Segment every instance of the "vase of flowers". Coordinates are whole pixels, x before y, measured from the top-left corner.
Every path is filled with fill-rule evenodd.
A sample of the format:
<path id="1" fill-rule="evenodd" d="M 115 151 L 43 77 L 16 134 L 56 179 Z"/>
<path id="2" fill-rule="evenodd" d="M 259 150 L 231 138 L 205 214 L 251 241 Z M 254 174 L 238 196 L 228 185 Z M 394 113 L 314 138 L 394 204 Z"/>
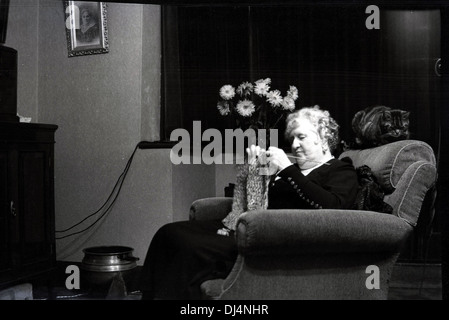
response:
<path id="1" fill-rule="evenodd" d="M 282 95 L 280 90 L 270 88 L 271 82 L 270 78 L 256 80 L 254 83 L 246 82 L 242 82 L 239 86 L 235 87 L 229 84 L 222 86 L 219 91 L 220 98 L 217 104 L 217 109 L 222 116 L 229 116 L 235 118 L 236 127 L 243 130 L 250 129 L 272 129 L 276 128 L 280 120 L 289 113 L 295 110 L 295 102 L 298 98 L 298 89 L 294 86 L 290 86 L 285 96 Z"/>
<path id="2" fill-rule="evenodd" d="M 297 87 L 290 85 L 285 95 L 282 95 L 280 90 L 275 89 L 271 89 L 271 78 L 257 80 L 253 83 L 245 81 L 236 87 L 229 84 L 222 86 L 219 91 L 219 100 L 217 104 L 217 108 L 221 116 L 233 118 L 236 126 L 244 131 L 248 129 L 254 129 L 257 135 L 259 129 L 266 129 L 266 134 L 263 138 L 263 142 L 269 142 L 271 129 L 276 129 L 281 120 L 288 114 L 295 110 L 295 103 L 299 96 Z M 260 143 L 260 137 L 257 138 Z"/>

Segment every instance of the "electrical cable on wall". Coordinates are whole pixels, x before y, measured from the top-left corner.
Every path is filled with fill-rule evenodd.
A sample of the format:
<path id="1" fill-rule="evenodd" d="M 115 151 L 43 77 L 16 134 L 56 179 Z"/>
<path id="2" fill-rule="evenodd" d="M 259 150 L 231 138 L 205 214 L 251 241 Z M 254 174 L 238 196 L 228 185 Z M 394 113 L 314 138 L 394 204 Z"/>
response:
<path id="1" fill-rule="evenodd" d="M 74 232 L 64 236 L 56 237 L 56 240 L 58 240 L 72 236 L 86 231 L 92 227 L 106 215 L 112 206 L 115 202 L 119 195 L 124 181 L 131 165 L 134 156 L 137 150 L 142 143 L 146 143 L 148 142 L 142 141 L 137 144 L 128 160 L 124 170 L 119 177 L 110 194 L 105 202 L 98 210 L 84 218 L 82 220 L 68 228 L 61 230 L 56 230 L 55 233 L 63 233 L 73 229 L 91 217 L 99 213 L 108 203 L 113 196 L 115 191 L 117 191 L 112 201 L 102 214 L 98 217 L 95 221 L 85 228 L 79 231 Z"/>

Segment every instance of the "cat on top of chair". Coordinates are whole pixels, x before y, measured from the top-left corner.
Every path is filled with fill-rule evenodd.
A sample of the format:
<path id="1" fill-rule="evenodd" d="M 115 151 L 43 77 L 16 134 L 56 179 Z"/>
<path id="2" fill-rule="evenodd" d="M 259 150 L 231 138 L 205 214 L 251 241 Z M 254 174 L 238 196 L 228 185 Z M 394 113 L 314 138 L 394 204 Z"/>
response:
<path id="1" fill-rule="evenodd" d="M 355 135 L 353 140 L 350 144 L 345 146 L 345 149 L 363 149 L 375 147 L 387 144 L 396 141 L 409 139 L 410 135 L 409 128 L 409 118 L 410 112 L 405 110 L 383 106 L 371 106 L 357 112 L 352 119 L 352 128 Z"/>

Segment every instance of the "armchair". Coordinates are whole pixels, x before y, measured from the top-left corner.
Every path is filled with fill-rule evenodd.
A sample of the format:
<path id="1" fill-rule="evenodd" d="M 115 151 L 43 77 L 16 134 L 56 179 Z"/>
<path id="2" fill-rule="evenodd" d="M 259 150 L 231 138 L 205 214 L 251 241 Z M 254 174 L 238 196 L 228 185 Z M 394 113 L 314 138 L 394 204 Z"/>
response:
<path id="1" fill-rule="evenodd" d="M 366 165 L 370 167 L 386 194 L 384 201 L 393 207 L 393 215 L 371 211 L 322 209 L 316 210 L 255 210 L 242 214 L 237 224 L 236 235 L 238 250 L 238 257 L 230 274 L 224 279 L 206 280 L 200 287 L 206 299 L 238 300 L 265 299 L 275 300 L 304 299 L 387 299 L 391 272 L 405 241 L 415 228 L 424 198 L 428 190 L 434 186 L 437 176 L 434 152 L 428 144 L 415 140 L 405 140 L 370 149 L 345 151 L 339 158 L 350 157 L 355 167 Z M 231 210 L 232 198 L 203 198 L 192 203 L 189 219 L 203 219 L 224 218 Z"/>

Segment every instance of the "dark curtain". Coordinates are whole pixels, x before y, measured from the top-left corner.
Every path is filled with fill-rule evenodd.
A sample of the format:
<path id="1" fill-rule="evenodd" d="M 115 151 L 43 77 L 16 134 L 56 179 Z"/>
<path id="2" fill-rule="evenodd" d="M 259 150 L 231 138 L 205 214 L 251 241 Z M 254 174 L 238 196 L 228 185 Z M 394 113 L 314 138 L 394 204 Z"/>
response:
<path id="1" fill-rule="evenodd" d="M 161 136 L 168 140 L 173 129 L 178 128 L 184 128 L 191 132 L 193 121 L 201 121 L 202 130 L 209 128 L 216 128 L 220 130 L 227 128 L 232 128 L 232 124 L 225 118 L 219 116 L 216 106 L 220 87 L 225 84 L 236 84 L 249 79 L 248 26 L 248 7 L 188 7 L 162 6 L 163 41 L 164 53 L 163 61 L 164 70 L 162 78 L 165 87 L 163 97 L 163 115 L 165 119 L 161 126 Z"/>
<path id="2" fill-rule="evenodd" d="M 449 170 L 444 164 L 448 163 L 449 159 L 449 145 L 446 141 L 449 141 L 449 71 L 449 46 L 449 7 L 443 9 L 441 13 L 441 26 L 442 34 L 441 38 L 442 64 L 442 87 L 441 94 L 442 104 L 440 121 L 442 129 L 441 132 L 442 138 L 441 140 L 446 142 L 441 144 L 440 162 L 441 164 L 439 172 L 437 206 L 437 213 L 441 220 L 440 225 L 442 232 L 441 242 L 442 262 L 442 296 L 443 300 L 449 300 L 449 199 L 447 195 L 449 194 Z"/>
<path id="3" fill-rule="evenodd" d="M 220 115 L 216 107 L 219 88 L 225 84 L 237 85 L 244 81 L 252 81 L 268 77 L 272 79 L 272 87 L 285 92 L 291 84 L 297 86 L 300 92 L 297 108 L 317 104 L 330 111 L 341 127 L 342 139 L 348 141 L 352 138 L 351 119 L 358 110 L 378 104 L 405 109 L 411 111 L 411 138 L 427 141 L 432 147 L 438 148 L 439 79 L 434 70 L 435 61 L 439 58 L 440 23 L 438 10 L 421 11 L 399 10 L 381 10 L 379 30 L 365 28 L 365 21 L 369 15 L 365 13 L 365 5 L 336 6 L 163 6 L 163 106 L 161 136 L 168 140 L 173 129 L 181 127 L 191 131 L 193 120 L 201 121 L 201 129 L 214 128 L 221 130 L 233 127 L 233 123 Z"/>
<path id="4" fill-rule="evenodd" d="M 178 12 L 177 7 L 167 6 L 162 6 L 161 11 L 162 19 L 161 23 L 162 41 L 162 64 L 161 71 L 162 75 L 161 80 L 161 129 L 160 136 L 162 141 L 169 140 L 170 132 L 177 128 L 183 128 L 183 123 L 182 112 L 181 87 L 180 76 L 181 78 L 180 67 L 179 35 L 178 30 L 179 26 L 178 21 Z"/>

